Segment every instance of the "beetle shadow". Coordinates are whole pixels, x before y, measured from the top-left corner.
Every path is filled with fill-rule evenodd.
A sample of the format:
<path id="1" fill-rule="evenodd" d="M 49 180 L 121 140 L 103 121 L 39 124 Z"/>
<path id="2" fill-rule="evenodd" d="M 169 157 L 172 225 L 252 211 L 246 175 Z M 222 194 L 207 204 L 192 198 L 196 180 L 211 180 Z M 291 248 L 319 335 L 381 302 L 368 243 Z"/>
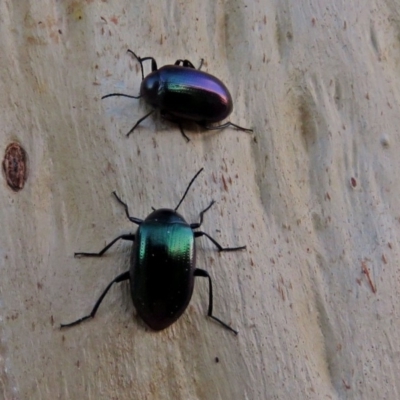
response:
<path id="1" fill-rule="evenodd" d="M 157 109 L 153 109 L 146 113 L 143 117 L 139 118 L 130 130 L 126 134 L 128 137 L 135 134 L 138 131 L 145 130 L 151 130 L 151 123 L 147 127 L 143 122 L 151 119 L 156 132 L 172 131 L 169 126 L 179 130 L 184 139 L 190 143 L 192 135 L 199 135 L 208 137 L 213 136 L 221 131 L 226 129 L 230 126 L 240 131 L 253 131 L 249 129 L 241 127 L 228 121 L 222 125 L 218 126 L 214 124 L 208 124 L 178 117 L 167 113 L 168 112 Z M 131 109 L 129 105 L 125 107 L 113 107 L 113 113 L 117 113 L 129 119 L 131 116 Z M 147 118 L 151 116 L 153 118 Z M 186 133 L 190 135 L 189 137 Z"/>
<path id="2" fill-rule="evenodd" d="M 191 135 L 201 135 L 202 137 L 206 137 L 213 136 L 221 131 L 226 129 L 227 125 L 221 128 L 216 127 L 212 124 L 205 124 L 186 119 L 177 119 L 177 118 L 161 112 L 158 119 L 165 123 L 167 123 L 178 128 L 181 134 L 186 141 L 190 142 L 192 137 L 185 134 L 188 133 Z M 229 121 L 225 124 L 231 124 Z M 237 126 L 234 123 L 233 126 Z M 167 129 L 163 129 L 166 131 Z"/>

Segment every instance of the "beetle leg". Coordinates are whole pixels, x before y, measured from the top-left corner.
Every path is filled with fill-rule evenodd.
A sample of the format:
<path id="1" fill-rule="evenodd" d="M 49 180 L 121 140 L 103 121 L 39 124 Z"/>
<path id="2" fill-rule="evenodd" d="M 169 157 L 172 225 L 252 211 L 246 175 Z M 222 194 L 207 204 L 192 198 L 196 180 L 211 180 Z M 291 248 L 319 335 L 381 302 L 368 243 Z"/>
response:
<path id="1" fill-rule="evenodd" d="M 62 324 L 61 323 L 60 328 L 71 327 L 79 324 L 84 321 L 88 319 L 94 318 L 95 315 L 99 307 L 105 296 L 111 287 L 114 283 L 118 283 L 122 281 L 130 279 L 129 278 L 129 270 L 128 270 L 115 278 L 112 282 L 110 282 L 97 301 L 90 314 L 79 319 L 71 323 L 66 324 Z"/>
<path id="2" fill-rule="evenodd" d="M 143 81 L 144 79 L 143 65 L 142 63 L 143 61 L 150 60 L 152 61 L 152 71 L 156 71 L 158 68 L 157 69 L 157 64 L 154 58 L 152 57 L 146 57 L 142 58 L 136 55 L 132 50 L 128 49 L 127 52 L 131 54 L 137 59 L 141 66 L 142 78 Z"/>
<path id="3" fill-rule="evenodd" d="M 217 247 L 220 252 L 225 251 L 236 251 L 246 249 L 247 246 L 233 247 L 223 247 L 214 239 L 208 234 L 204 232 L 200 231 L 195 231 L 194 234 L 195 238 L 203 236 L 206 236 L 209 240 L 213 242 L 213 244 Z"/>
<path id="4" fill-rule="evenodd" d="M 182 62 L 182 66 L 184 67 L 196 69 L 195 67 L 189 60 L 185 60 L 179 59 L 175 62 L 174 66 L 175 65 L 179 66 Z M 200 70 L 203 64 L 204 60 L 205 59 L 201 59 L 201 61 L 199 67 L 197 69 Z"/>
<path id="5" fill-rule="evenodd" d="M 175 119 L 171 117 L 166 116 L 166 114 L 162 114 L 162 117 L 168 120 L 177 124 L 178 124 L 180 131 L 182 135 L 186 140 L 188 142 L 190 141 L 189 137 L 185 134 L 182 124 L 180 121 Z"/>
<path id="6" fill-rule="evenodd" d="M 143 61 L 150 60 L 151 60 L 151 64 L 152 72 L 156 71 L 158 68 L 157 69 L 157 64 L 154 58 L 152 57 L 143 57 L 145 58 L 140 58 L 141 64 Z"/>
<path id="7" fill-rule="evenodd" d="M 136 128 L 139 124 L 149 116 L 156 110 L 154 109 L 151 111 L 143 117 L 139 119 L 136 123 L 126 135 L 127 136 L 129 136 Z"/>
<path id="8" fill-rule="evenodd" d="M 242 127 L 237 125 L 229 121 L 224 124 L 217 126 L 207 126 L 203 124 L 200 124 L 204 129 L 209 130 L 217 130 L 227 128 L 228 126 L 232 126 L 240 130 L 248 132 L 253 132 L 253 129 L 247 128 Z"/>
<path id="9" fill-rule="evenodd" d="M 179 59 L 173 64 L 179 67 L 182 62 L 182 66 L 186 66 L 184 64 L 186 63 L 184 62 L 188 60 L 185 60 Z"/>
<path id="10" fill-rule="evenodd" d="M 204 59 L 202 58 L 200 62 L 200 64 L 198 68 L 199 71 L 203 65 Z"/>
<path id="11" fill-rule="evenodd" d="M 203 221 L 203 217 L 204 213 L 208 211 L 212 206 L 215 202 L 213 199 L 207 208 L 202 211 L 201 211 L 199 215 L 200 217 L 200 222 L 198 223 L 194 223 L 190 224 L 191 229 L 197 229 L 202 225 Z"/>
<path id="12" fill-rule="evenodd" d="M 180 66 L 180 65 L 182 62 L 182 66 L 188 68 L 196 69 L 194 65 L 188 60 L 184 59 L 186 60 L 178 59 L 175 63 L 174 65 Z"/>
<path id="13" fill-rule="evenodd" d="M 222 321 L 218 318 L 212 315 L 213 305 L 213 298 L 212 281 L 210 276 L 207 271 L 200 269 L 195 269 L 194 273 L 194 277 L 195 276 L 205 277 L 208 278 L 209 284 L 209 299 L 208 316 L 221 324 L 222 326 L 231 331 L 237 335 L 239 333 L 227 324 Z"/>
<path id="14" fill-rule="evenodd" d="M 186 140 L 188 142 L 190 141 L 189 137 L 186 135 L 183 129 L 183 127 L 180 120 L 170 115 L 165 111 L 161 110 L 160 113 L 163 118 L 171 122 L 176 123 L 179 127 L 182 135 Z"/>
<path id="15" fill-rule="evenodd" d="M 186 134 L 185 133 L 183 129 L 183 127 L 181 123 L 179 122 L 177 122 L 179 126 L 181 133 L 188 143 L 190 140 Z"/>
<path id="16" fill-rule="evenodd" d="M 140 225 L 143 221 L 143 220 L 133 217 L 130 216 L 128 207 L 126 203 L 122 201 L 116 193 L 117 192 L 113 191 L 113 194 L 119 203 L 124 207 L 127 218 L 132 222 L 138 225 Z"/>
<path id="17" fill-rule="evenodd" d="M 100 252 L 96 253 L 92 253 L 80 252 L 74 253 L 75 258 L 76 257 L 102 257 L 106 251 L 114 245 L 119 239 L 133 241 L 135 240 L 135 235 L 133 234 L 125 234 L 119 236 L 113 240 L 103 248 Z"/>

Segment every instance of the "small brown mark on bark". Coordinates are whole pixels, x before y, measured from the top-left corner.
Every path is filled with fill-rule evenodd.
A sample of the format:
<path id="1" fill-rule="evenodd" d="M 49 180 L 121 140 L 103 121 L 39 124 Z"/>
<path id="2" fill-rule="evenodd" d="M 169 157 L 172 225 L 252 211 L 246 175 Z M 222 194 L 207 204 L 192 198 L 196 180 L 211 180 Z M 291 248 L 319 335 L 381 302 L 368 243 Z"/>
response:
<path id="1" fill-rule="evenodd" d="M 25 183 L 27 178 L 27 159 L 26 152 L 20 144 L 16 142 L 12 142 L 7 146 L 4 157 L 3 162 L 3 169 L 6 179 L 8 186 L 13 190 L 17 192 L 23 189 Z"/>
<path id="2" fill-rule="evenodd" d="M 366 264 L 366 261 L 362 261 L 361 263 L 362 267 L 362 271 L 366 276 L 370 286 L 373 293 L 376 293 L 377 291 L 375 284 L 374 284 L 370 275 L 370 273 Z"/>
<path id="3" fill-rule="evenodd" d="M 224 176 L 222 173 L 222 178 L 223 186 L 225 191 L 228 191 L 228 187 Z"/>
<path id="4" fill-rule="evenodd" d="M 346 382 L 343 378 L 342 381 L 344 386 L 347 390 L 351 389 L 351 386 L 348 384 Z"/>

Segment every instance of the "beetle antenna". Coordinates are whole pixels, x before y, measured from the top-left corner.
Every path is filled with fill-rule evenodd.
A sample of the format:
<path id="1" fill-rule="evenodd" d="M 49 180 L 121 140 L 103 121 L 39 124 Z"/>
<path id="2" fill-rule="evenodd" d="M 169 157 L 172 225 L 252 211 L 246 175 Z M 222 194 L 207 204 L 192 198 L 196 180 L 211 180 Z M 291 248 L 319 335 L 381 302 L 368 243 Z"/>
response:
<path id="1" fill-rule="evenodd" d="M 174 210 L 174 211 L 178 211 L 177 210 L 183 201 L 187 194 L 191 186 L 200 173 L 202 172 L 204 168 L 201 168 L 195 175 L 192 179 L 187 187 L 185 192 L 178 204 Z"/>
<path id="2" fill-rule="evenodd" d="M 137 99 L 141 98 L 141 95 L 137 96 L 130 95 L 119 93 L 112 93 L 101 97 L 101 99 L 104 99 L 110 97 L 117 96 L 131 98 Z"/>

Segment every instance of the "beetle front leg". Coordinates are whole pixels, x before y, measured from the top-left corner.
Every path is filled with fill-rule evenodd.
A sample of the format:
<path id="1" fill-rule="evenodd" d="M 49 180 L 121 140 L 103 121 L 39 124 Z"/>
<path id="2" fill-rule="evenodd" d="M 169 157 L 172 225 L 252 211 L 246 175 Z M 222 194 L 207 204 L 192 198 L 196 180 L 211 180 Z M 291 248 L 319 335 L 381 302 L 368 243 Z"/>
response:
<path id="1" fill-rule="evenodd" d="M 136 55 L 132 50 L 128 49 L 127 52 L 131 54 L 137 59 L 141 66 L 142 78 L 142 80 L 144 80 L 143 63 L 143 61 L 150 60 L 151 60 L 152 71 L 156 71 L 157 69 L 157 64 L 154 58 L 152 57 L 146 57 L 142 58 Z"/>
<path id="2" fill-rule="evenodd" d="M 139 225 L 144 221 L 138 218 L 130 216 L 128 207 L 126 203 L 122 201 L 115 191 L 112 192 L 112 193 L 120 204 L 124 207 L 127 218 L 132 222 L 138 225 Z"/>
<path id="3" fill-rule="evenodd" d="M 210 204 L 204 210 L 200 212 L 199 217 L 200 215 L 200 222 L 198 223 L 194 223 L 190 224 L 191 229 L 196 229 L 200 227 L 202 225 L 203 221 L 203 217 L 204 213 L 208 211 L 215 203 L 215 202 L 213 199 Z"/>
<path id="4" fill-rule="evenodd" d="M 75 326 L 88 319 L 94 318 L 95 315 L 101 303 L 109 290 L 114 283 L 118 283 L 129 279 L 129 271 L 127 271 L 122 274 L 118 276 L 111 282 L 109 284 L 103 292 L 97 301 L 90 314 L 79 319 L 71 323 L 66 324 L 62 324 L 60 325 L 60 329 L 62 328 Z"/>
<path id="5" fill-rule="evenodd" d="M 217 250 L 221 252 L 226 251 L 237 251 L 242 250 L 247 248 L 247 246 L 233 247 L 223 247 L 213 238 L 208 234 L 204 232 L 200 231 L 196 231 L 198 232 L 194 232 L 194 234 L 195 238 L 203 236 L 206 236 L 209 240 L 213 242 L 213 244 L 219 249 Z"/>
<path id="6" fill-rule="evenodd" d="M 194 273 L 194 277 L 195 276 L 205 277 L 208 278 L 209 284 L 209 299 L 208 316 L 216 321 L 222 325 L 222 326 L 231 331 L 237 335 L 239 333 L 227 324 L 222 321 L 218 318 L 212 315 L 213 305 L 213 294 L 212 283 L 211 278 L 207 271 L 200 269 L 195 269 Z"/>
<path id="7" fill-rule="evenodd" d="M 100 252 L 96 253 L 78 252 L 74 253 L 74 256 L 79 258 L 82 257 L 102 257 L 106 251 L 114 245 L 119 239 L 133 241 L 135 240 L 135 235 L 133 234 L 125 234 L 119 236 L 112 241 L 103 248 Z"/>
<path id="8" fill-rule="evenodd" d="M 186 60 L 178 59 L 175 63 L 174 65 L 180 66 L 181 62 L 182 64 L 182 66 L 185 67 L 189 68 L 196 69 L 194 65 L 190 61 L 185 59 Z M 200 70 L 203 64 L 204 60 L 205 59 L 201 59 L 201 61 L 199 67 L 198 66 L 197 70 Z"/>

